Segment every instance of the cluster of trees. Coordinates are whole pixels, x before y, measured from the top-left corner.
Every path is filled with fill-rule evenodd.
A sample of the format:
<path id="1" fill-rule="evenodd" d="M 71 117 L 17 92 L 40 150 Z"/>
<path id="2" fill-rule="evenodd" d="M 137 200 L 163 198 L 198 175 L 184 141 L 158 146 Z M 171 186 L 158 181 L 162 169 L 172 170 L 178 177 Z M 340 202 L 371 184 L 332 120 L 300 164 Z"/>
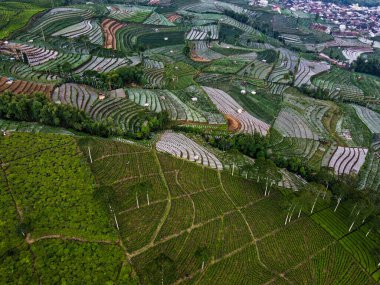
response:
<path id="1" fill-rule="evenodd" d="M 133 84 L 138 85 L 144 85 L 146 82 L 143 76 L 143 71 L 141 67 L 133 66 L 135 67 L 123 67 L 113 71 L 106 73 L 100 73 L 96 71 L 90 70 L 85 71 L 82 76 L 71 74 L 67 78 L 69 82 L 83 83 L 95 87 L 95 88 L 104 90 L 107 89 L 109 90 L 121 88 L 125 86 Z"/>
<path id="2" fill-rule="evenodd" d="M 329 91 L 326 89 L 317 88 L 308 86 L 307 84 L 302 84 L 299 88 L 300 91 L 308 96 L 318 99 L 325 100 L 330 100 L 329 95 Z"/>
<path id="3" fill-rule="evenodd" d="M 296 157 L 292 157 L 288 159 L 286 159 L 283 157 L 272 156 L 272 159 L 278 167 L 283 168 L 285 168 L 291 172 L 298 174 L 305 178 L 310 176 L 313 172 L 313 169 L 309 168 L 300 158 Z"/>
<path id="4" fill-rule="evenodd" d="M 354 60 L 353 67 L 356 72 L 358 72 L 365 73 L 377 76 L 380 76 L 380 60 L 379 56 L 370 56 L 366 57 L 362 55 L 355 62 Z"/>
<path id="5" fill-rule="evenodd" d="M 69 105 L 52 103 L 45 95 L 41 94 L 28 95 L 5 93 L 0 96 L 0 118 L 18 121 L 37 122 L 51 126 L 67 128 L 97 136 L 108 137 L 113 135 L 118 136 L 123 136 L 138 139 L 144 139 L 149 138 L 152 132 L 167 128 L 170 121 L 169 114 L 166 112 L 155 113 L 151 112 L 140 112 L 139 117 L 143 123 L 140 127 L 133 131 L 132 130 L 124 131 L 120 128 L 116 126 L 112 119 L 109 118 L 101 121 L 95 121 L 84 112 Z"/>
<path id="6" fill-rule="evenodd" d="M 41 94 L 28 95 L 5 93 L 0 96 L 0 118 L 18 121 L 37 122 L 52 126 L 68 128 L 70 129 L 104 137 L 109 137 L 112 133 L 112 124 L 109 120 L 105 121 L 94 121 L 82 111 L 71 106 L 67 105 L 60 105 L 52 103 L 45 95 Z"/>
<path id="7" fill-rule="evenodd" d="M 268 156 L 267 153 L 268 142 L 267 138 L 255 133 L 254 135 L 244 134 L 203 134 L 204 139 L 212 146 L 224 151 L 235 149 L 248 156 L 252 158 L 264 158 Z"/>

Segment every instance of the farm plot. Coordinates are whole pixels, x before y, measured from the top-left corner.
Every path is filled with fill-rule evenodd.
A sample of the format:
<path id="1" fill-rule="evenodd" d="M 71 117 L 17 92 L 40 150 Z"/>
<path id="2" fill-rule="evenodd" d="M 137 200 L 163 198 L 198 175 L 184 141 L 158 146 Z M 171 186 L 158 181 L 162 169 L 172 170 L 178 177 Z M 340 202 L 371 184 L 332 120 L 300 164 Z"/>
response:
<path id="1" fill-rule="evenodd" d="M 168 20 L 169 21 L 173 23 L 174 23 L 181 20 L 182 17 L 176 13 L 172 13 L 174 14 L 167 15 L 166 17 Z"/>
<path id="2" fill-rule="evenodd" d="M 321 62 L 314 62 L 301 58 L 298 67 L 297 72 L 295 75 L 295 80 L 294 85 L 299 87 L 303 85 L 303 84 L 310 85 L 311 83 L 311 77 L 318 74 L 329 70 L 331 66 L 327 63 Z"/>
<path id="3" fill-rule="evenodd" d="M 228 57 L 224 58 L 218 59 L 214 61 L 208 66 L 203 70 L 204 72 L 217 73 L 227 74 L 229 73 L 234 74 L 241 70 L 244 67 L 249 64 L 250 60 L 248 59 L 243 59 L 232 57 Z"/>
<path id="4" fill-rule="evenodd" d="M 12 56 L 21 61 L 23 61 L 31 66 L 36 66 L 57 58 L 58 52 L 53 50 L 49 50 L 44 48 L 40 48 L 28 45 L 22 44 L 12 43 L 8 43 L 0 46 L 0 53 L 5 54 Z"/>
<path id="5" fill-rule="evenodd" d="M 212 50 L 209 46 L 207 42 L 208 41 L 193 41 L 191 44 L 191 58 L 193 61 L 200 62 L 209 62 L 213 60 L 218 59 L 223 57 L 224 56 Z"/>
<path id="6" fill-rule="evenodd" d="M 276 50 L 278 50 L 280 54 L 282 63 L 285 68 L 289 70 L 293 73 L 295 73 L 299 61 L 299 57 L 296 53 L 284 48 L 280 48 Z"/>
<path id="7" fill-rule="evenodd" d="M 162 105 L 160 100 L 160 96 L 158 92 L 154 90 L 136 89 L 134 89 L 130 88 L 126 90 L 128 95 L 128 99 L 142 106 L 147 107 L 151 110 L 155 112 L 159 112 L 163 111 Z"/>
<path id="8" fill-rule="evenodd" d="M 175 24 L 167 19 L 164 15 L 154 12 L 144 21 L 144 24 L 149 25 L 166 26 L 175 26 Z"/>
<path id="9" fill-rule="evenodd" d="M 125 27 L 127 25 L 118 22 L 112 19 L 105 19 L 101 24 L 102 30 L 103 28 L 104 38 L 104 47 L 108 49 L 111 49 L 116 50 L 117 48 L 117 37 L 116 35 L 117 31 Z"/>
<path id="10" fill-rule="evenodd" d="M 250 26 L 242 23 L 232 18 L 227 16 L 223 16 L 220 20 L 221 23 L 226 25 L 231 26 L 240 30 L 244 32 L 245 33 L 253 35 L 259 35 L 260 33 Z"/>
<path id="11" fill-rule="evenodd" d="M 318 140 L 318 136 L 314 133 L 309 125 L 297 111 L 293 109 L 285 107 L 279 114 L 273 126 L 277 130 L 285 137 L 301 138 L 305 139 Z"/>
<path id="12" fill-rule="evenodd" d="M 349 174 L 353 173 L 358 174 L 365 161 L 369 149 L 363 148 L 357 148 L 341 147 L 339 146 L 335 151 L 331 157 L 328 163 L 328 167 L 333 168 L 336 174 L 340 175 L 345 174 Z"/>
<path id="13" fill-rule="evenodd" d="M 182 13 L 187 11 L 191 13 L 198 14 L 221 14 L 222 12 L 217 6 L 216 8 L 216 3 L 212 3 L 211 1 L 205 2 L 207 1 L 200 3 L 192 3 L 188 5 L 181 7 L 180 13 L 181 12 Z"/>
<path id="14" fill-rule="evenodd" d="M 194 27 L 190 30 L 186 36 L 186 39 L 191 41 L 200 40 L 217 40 L 219 36 L 219 29 L 217 25 L 207 25 L 203 26 L 200 26 Z"/>
<path id="15" fill-rule="evenodd" d="M 143 120 L 140 115 L 147 111 L 146 110 L 133 102 L 124 98 L 107 98 L 102 101 L 100 100 L 95 101 L 91 107 L 89 112 L 90 116 L 97 120 L 104 120 L 110 118 L 114 121 L 114 123 L 125 131 L 130 130 L 138 130 L 142 126 Z"/>
<path id="16" fill-rule="evenodd" d="M 228 119 L 230 128 L 233 130 L 252 134 L 256 132 L 266 136 L 268 130 L 270 126 L 264 122 L 254 117 L 247 112 L 229 95 L 223 91 L 218 89 L 207 87 L 202 87 L 219 110 L 221 112 L 226 115 L 227 119 Z"/>
<path id="17" fill-rule="evenodd" d="M 368 128 L 372 133 L 377 134 L 375 133 L 380 133 L 380 114 L 369 109 L 358 105 L 352 105 L 355 110 L 357 115 Z"/>
<path id="18" fill-rule="evenodd" d="M 143 62 L 144 68 L 144 77 L 148 83 L 148 87 L 155 87 L 162 88 L 164 85 L 164 71 L 165 73 L 164 65 L 162 62 L 153 60 L 148 58 L 144 58 Z"/>
<path id="19" fill-rule="evenodd" d="M 355 211 L 352 211 L 352 205 L 348 209 L 344 203 L 335 210 L 334 208 L 328 208 L 321 211 L 312 216 L 312 219 L 322 226 L 328 233 L 337 239 L 344 249 L 351 254 L 362 267 L 366 271 L 371 274 L 375 280 L 379 281 L 379 277 L 377 269 L 378 262 L 373 249 L 378 245 L 378 235 L 372 235 L 368 232 L 375 224 L 371 221 L 360 222 L 366 214 L 361 215 Z"/>
<path id="20" fill-rule="evenodd" d="M 42 84 L 20 80 L 12 81 L 5 77 L 0 77 L 0 93 L 2 93 L 6 91 L 8 91 L 15 94 L 27 94 L 42 93 L 48 96 L 50 96 L 51 92 L 53 91 L 54 85 L 50 84 Z"/>
<path id="21" fill-rule="evenodd" d="M 361 54 L 365 53 L 369 53 L 373 52 L 373 50 L 372 48 L 368 48 L 364 47 L 362 48 L 351 48 L 343 49 L 342 52 L 343 56 L 348 60 L 350 64 L 358 58 Z"/>
<path id="22" fill-rule="evenodd" d="M 160 112 L 158 111 L 164 110 L 168 112 L 172 120 L 187 121 L 200 122 L 205 123 L 206 121 L 205 117 L 200 114 L 197 110 L 193 109 L 189 106 L 184 103 L 171 92 L 167 90 L 154 90 L 132 89 L 128 89 L 128 96 L 130 100 L 153 111 Z"/>
<path id="23" fill-rule="evenodd" d="M 272 70 L 273 66 L 273 64 L 269 64 L 265 62 L 257 60 L 254 60 L 253 62 L 242 69 L 238 72 L 238 75 L 248 77 L 252 77 L 258 79 L 263 79 L 267 80 Z"/>
<path id="24" fill-rule="evenodd" d="M 271 82 L 270 84 L 269 82 L 269 92 L 272 94 L 276 95 L 280 95 L 284 94 L 284 91 L 290 86 L 283 84 L 279 84 Z"/>
<path id="25" fill-rule="evenodd" d="M 115 212 L 121 237 L 130 255 L 140 280 L 149 283 L 161 277 L 161 272 L 147 274 L 155 263 L 158 257 L 165 258 L 172 269 L 171 274 L 164 275 L 164 281 L 171 284 L 186 279 L 186 282 L 205 284 L 211 283 L 218 278 L 218 284 L 229 284 L 233 281 L 229 274 L 239 274 L 241 280 L 248 284 L 253 280 L 260 284 L 275 280 L 275 276 L 258 265 L 257 250 L 260 255 L 260 260 L 269 268 L 273 268 L 279 272 L 286 272 L 286 278 L 306 278 L 313 280 L 318 277 L 313 270 L 307 277 L 289 272 L 301 266 L 337 242 L 307 216 L 293 220 L 287 227 L 283 224 L 286 214 L 281 207 L 283 198 L 280 191 L 263 198 L 262 190 L 256 183 L 223 173 L 219 175 L 217 171 L 175 158 L 163 153 L 157 153 L 158 161 L 154 158 L 155 152 L 137 145 L 112 142 L 108 148 L 109 140 L 100 140 L 96 143 L 87 144 L 85 137 L 80 145 L 88 160 L 88 146 L 93 153 L 95 162 L 89 165 L 98 181 L 108 186 L 101 189 L 111 198 L 111 205 Z M 339 266 L 347 256 L 342 253 L 335 257 L 330 266 Z M 253 247 L 255 235 L 261 237 L 257 242 L 257 247 Z M 163 171 L 163 177 L 157 175 L 158 167 Z M 245 260 L 242 265 L 237 266 L 237 260 Z M 359 277 L 364 282 L 370 278 Z M 146 169 L 142 174 L 139 169 Z M 329 280 L 340 277 L 332 276 Z M 261 219 L 255 219 L 259 214 Z"/>
<path id="26" fill-rule="evenodd" d="M 378 155 L 379 151 L 379 149 L 374 149 L 368 152 L 367 162 L 361 171 L 359 185 L 360 189 L 370 189 L 375 192 L 379 193 L 380 189 L 380 160 Z"/>
<path id="27" fill-rule="evenodd" d="M 87 20 L 79 23 L 65 28 L 51 35 L 54 36 L 61 36 L 69 38 L 87 37 L 91 43 L 102 46 L 104 45 L 104 41 L 102 32 L 101 28 L 98 23 L 94 20 Z"/>
<path id="28" fill-rule="evenodd" d="M 129 24 L 123 28 L 118 30 L 116 34 L 117 40 L 117 49 L 121 51 L 125 51 L 127 52 L 135 49 L 139 45 L 143 46 L 147 49 L 158 47 L 180 44 L 184 43 L 184 35 L 185 31 L 181 28 L 175 27 L 167 27 L 163 26 L 159 27 L 153 27 L 149 25 L 133 24 Z"/>
<path id="29" fill-rule="evenodd" d="M 281 141 L 277 142 L 273 142 L 272 149 L 275 154 L 285 157 L 290 158 L 292 157 L 301 158 L 305 161 L 310 161 L 317 151 L 319 146 L 319 142 L 315 140 L 311 139 L 298 138 L 292 137 L 286 137 L 281 139 Z"/>
<path id="30" fill-rule="evenodd" d="M 207 95 L 202 88 L 192 85 L 184 89 L 178 90 L 176 91 L 172 91 L 180 100 L 193 109 L 196 110 L 206 118 L 208 124 L 224 124 L 226 123 L 223 115 L 219 113 L 218 109 L 215 106 Z"/>
<path id="31" fill-rule="evenodd" d="M 160 140 L 157 142 L 156 147 L 157 150 L 168 153 L 181 158 L 196 162 L 196 163 L 220 170 L 224 169 L 223 168 L 222 164 L 216 156 L 200 145 L 196 143 L 182 134 L 171 132 L 166 132 L 160 136 Z"/>
<path id="32" fill-rule="evenodd" d="M 116 240 L 113 228 L 109 224 L 109 219 L 100 202 L 94 199 L 94 178 L 86 165 L 73 137 L 64 135 L 50 134 L 13 133 L 10 137 L 1 140 L 0 144 L 2 156 L 1 161 L 8 161 L 7 165 L 2 172 L 7 176 L 8 184 L 17 200 L 24 217 L 33 223 L 33 227 L 30 231 L 31 239 L 53 234 L 67 236 L 74 236 L 91 240 L 103 239 Z M 28 191 L 29 187 L 33 187 L 34 191 Z"/>
<path id="33" fill-rule="evenodd" d="M 277 60 L 268 78 L 268 81 L 283 84 L 289 84 L 292 80 L 292 75 L 296 67 L 298 60 L 298 58 L 293 54 L 289 51 L 288 53 L 284 52 L 282 48 L 277 59 Z"/>
<path id="34" fill-rule="evenodd" d="M 44 10 L 44 9 L 37 5 L 20 2 L 13 1 L 5 2 L 0 3 L 0 14 L 1 24 L 0 39 L 5 39 L 9 37 L 12 33 L 22 28 L 27 25 L 31 18 L 35 15 Z"/>
<path id="35" fill-rule="evenodd" d="M 54 103 L 62 103 L 72 105 L 72 106 L 84 111 L 89 112 L 93 104 L 98 98 L 98 91 L 88 86 L 70 83 L 66 83 L 55 89 L 53 93 L 51 98 Z"/>
<path id="36" fill-rule="evenodd" d="M 179 62 L 171 63 L 166 65 L 164 73 L 165 85 L 168 89 L 176 90 L 185 88 L 196 83 L 194 81 L 194 77 L 197 73 L 197 70 L 191 65 L 181 61 Z"/>
<path id="37" fill-rule="evenodd" d="M 150 16 L 154 8 L 144 7 L 135 6 L 119 5 L 114 5 L 106 8 L 110 11 L 110 12 L 108 16 L 109 17 L 116 20 L 124 22 L 128 22 L 141 23 Z"/>
<path id="38" fill-rule="evenodd" d="M 69 26 L 82 22 L 83 20 L 87 20 L 93 17 L 95 14 L 93 10 L 87 9 L 72 8 L 66 7 L 68 8 L 56 8 L 51 10 L 45 14 L 35 23 L 31 29 L 27 31 L 28 34 L 37 35 L 40 37 L 43 37 L 52 34 Z"/>
<path id="39" fill-rule="evenodd" d="M 283 271 L 296 265 L 307 259 L 311 255 L 316 253 L 325 247 L 333 243 L 334 239 L 326 232 L 320 232 L 319 226 L 311 220 L 302 218 L 297 220 L 289 226 L 281 230 L 277 234 L 264 238 L 258 242 L 258 247 L 260 251 L 261 259 L 266 265 L 278 271 Z M 289 234 L 290 231 L 294 234 Z"/>
<path id="40" fill-rule="evenodd" d="M 283 101 L 290 107 L 295 110 L 297 114 L 303 117 L 306 121 L 311 130 L 316 133 L 321 137 L 325 138 L 329 137 L 329 133 L 323 123 L 324 118 L 326 117 L 328 112 L 333 106 L 332 104 L 325 101 L 313 99 L 302 95 L 294 89 L 289 89 L 283 96 Z"/>
<path id="41" fill-rule="evenodd" d="M 124 67 L 129 65 L 130 63 L 129 59 L 123 58 L 109 58 L 99 57 L 93 56 L 90 60 L 85 63 L 75 70 L 75 73 L 81 74 L 85 71 L 89 70 L 93 70 L 98 72 L 101 73 L 109 72 L 118 68 Z"/>
<path id="42" fill-rule="evenodd" d="M 368 279 L 368 275 L 364 272 L 362 270 L 353 257 L 340 245 L 334 244 L 314 256 L 308 261 L 296 269 L 290 271 L 286 274 L 288 278 L 297 284 L 368 284 L 368 285 L 373 283 Z M 328 268 L 328 270 L 324 269 Z"/>
<path id="43" fill-rule="evenodd" d="M 135 40 L 135 44 L 142 46 L 148 49 L 159 47 L 163 47 L 168 46 L 182 44 L 184 43 L 184 39 L 185 31 L 181 29 L 172 27 L 162 27 L 161 27 L 146 31 L 145 33 L 140 35 L 136 38 L 132 38 L 132 40 Z"/>
<path id="44" fill-rule="evenodd" d="M 292 46 L 299 47 L 303 45 L 303 43 L 301 37 L 297 35 L 291 34 L 282 33 L 280 36 L 285 42 L 286 45 L 290 45 Z"/>
<path id="45" fill-rule="evenodd" d="M 81 54 L 77 54 L 59 53 L 58 57 L 54 60 L 52 60 L 37 66 L 34 69 L 38 71 L 44 71 L 56 73 L 61 73 L 63 64 L 67 64 L 71 67 L 71 71 L 79 67 L 89 61 L 91 57 L 90 55 Z"/>
<path id="46" fill-rule="evenodd" d="M 59 79 L 56 75 L 52 75 L 47 73 L 41 73 L 34 70 L 34 68 L 29 66 L 29 65 L 19 62 L 13 62 L 7 63 L 3 62 L 0 66 L 0 72 L 5 76 L 13 77 L 18 79 L 32 81 L 40 83 L 51 83 L 51 81 L 59 81 Z"/>

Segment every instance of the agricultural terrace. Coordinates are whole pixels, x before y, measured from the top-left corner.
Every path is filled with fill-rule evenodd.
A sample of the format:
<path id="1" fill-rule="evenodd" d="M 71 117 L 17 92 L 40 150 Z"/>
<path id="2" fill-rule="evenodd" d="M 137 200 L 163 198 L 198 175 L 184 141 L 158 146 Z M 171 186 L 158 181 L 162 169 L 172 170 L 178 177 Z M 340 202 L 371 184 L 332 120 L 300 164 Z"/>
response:
<path id="1" fill-rule="evenodd" d="M 2 93 L 6 91 L 8 91 L 15 94 L 25 94 L 42 93 L 48 95 L 50 95 L 54 87 L 54 85 L 50 84 L 40 84 L 32 82 L 20 80 L 10 80 L 6 77 L 0 77 L 0 93 Z"/>
<path id="2" fill-rule="evenodd" d="M 80 139 L 80 145 L 99 184 L 103 185 L 104 197 L 108 197 L 114 214 L 114 225 L 118 230 L 126 249 L 126 254 L 131 260 L 142 282 L 152 282 L 158 277 L 166 283 L 199 282 L 204 285 L 217 279 L 217 284 L 230 284 L 237 273 L 242 284 L 254 281 L 257 285 L 284 279 L 291 280 L 305 279 L 309 283 L 325 270 L 324 260 L 329 260 L 329 272 L 341 272 L 346 266 L 350 266 L 349 275 L 323 275 L 326 280 L 349 279 L 362 284 L 374 284 L 373 280 L 365 272 L 354 257 L 332 236 L 325 231 L 307 215 L 311 209 L 295 213 L 289 219 L 289 209 L 280 207 L 284 198 L 280 191 L 274 190 L 268 195 L 264 195 L 265 185 L 255 183 L 193 163 L 173 158 L 166 154 L 157 153 L 153 150 L 136 145 L 96 139 Z M 314 269 L 305 275 L 300 269 L 310 262 L 315 264 Z M 164 261 L 166 271 L 163 276 L 161 271 L 153 268 Z"/>
<path id="3" fill-rule="evenodd" d="M 190 106 L 184 103 L 177 97 L 171 92 L 167 90 L 156 90 L 134 89 L 127 89 L 128 99 L 135 103 L 147 108 L 155 112 L 167 111 L 169 115 L 172 120 L 197 122 L 206 123 L 206 118 L 202 114 L 195 110 Z"/>
<path id="4" fill-rule="evenodd" d="M 222 170 L 223 168 L 221 163 L 215 155 L 211 153 L 203 147 L 188 138 L 184 135 L 171 132 L 166 132 L 161 135 L 159 140 L 156 145 L 156 149 L 159 151 L 165 152 L 181 158 L 196 162 L 215 169 Z"/>
<path id="5" fill-rule="evenodd" d="M 32 17 L 46 9 L 42 7 L 33 4 L 21 3 L 9 1 L 10 2 L 0 2 L 0 14 L 1 24 L 0 39 L 5 39 L 12 35 L 12 33 L 22 28 L 29 22 Z"/>
<path id="6" fill-rule="evenodd" d="M 0 270 L 0 284 L 268 284 L 372 284 L 380 283 L 379 193 L 380 189 L 380 83 L 377 70 L 378 44 L 368 39 L 336 37 L 336 25 L 331 26 L 332 35 L 314 30 L 313 23 L 323 21 L 303 12 L 282 8 L 280 14 L 270 6 L 247 5 L 244 1 L 147 0 L 101 3 L 105 1 L 24 0 L 0 2 L 0 98 L 3 103 L 0 107 L 0 190 Z M 333 60 L 320 56 L 322 52 L 339 61 L 349 61 L 347 68 L 341 68 Z"/>
<path id="7" fill-rule="evenodd" d="M 244 132 L 252 134 L 256 132 L 265 135 L 269 129 L 269 125 L 262 121 L 256 118 L 251 115 L 246 111 L 230 96 L 225 92 L 221 90 L 213 88 L 207 87 L 203 87 L 204 91 L 205 91 L 221 113 L 225 114 L 228 121 L 230 130 Z"/>
<path id="8" fill-rule="evenodd" d="M 110 12 L 108 16 L 110 16 L 109 17 L 122 22 L 129 22 L 140 23 L 147 19 L 152 13 L 153 9 L 154 8 L 146 7 L 132 6 L 122 5 L 114 5 L 106 7 Z"/>

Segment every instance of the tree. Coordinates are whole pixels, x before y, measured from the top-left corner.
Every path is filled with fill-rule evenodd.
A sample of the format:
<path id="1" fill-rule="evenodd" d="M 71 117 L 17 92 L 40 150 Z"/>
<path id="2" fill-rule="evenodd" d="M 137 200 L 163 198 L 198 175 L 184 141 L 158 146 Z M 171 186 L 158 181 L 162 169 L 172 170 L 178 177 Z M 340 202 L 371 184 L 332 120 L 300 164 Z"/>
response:
<path id="1" fill-rule="evenodd" d="M 145 268 L 146 273 L 145 278 L 149 279 L 149 283 L 156 284 L 170 284 L 176 280 L 177 274 L 177 269 L 175 264 L 173 260 L 169 257 L 163 253 L 160 253 L 157 257 L 147 264 Z"/>
<path id="2" fill-rule="evenodd" d="M 203 271 L 205 264 L 211 256 L 211 252 L 210 251 L 206 245 L 202 245 L 198 247 L 194 254 L 198 261 L 202 264 L 201 267 Z"/>
<path id="3" fill-rule="evenodd" d="M 311 215 L 314 211 L 318 198 L 321 196 L 326 198 L 326 196 L 328 196 L 330 197 L 329 191 L 321 184 L 315 183 L 316 182 L 311 182 L 310 184 L 309 182 L 308 188 L 315 193 L 316 193 L 316 196 L 311 209 L 310 213 Z"/>
<path id="4" fill-rule="evenodd" d="M 301 213 L 303 210 L 307 211 L 311 208 L 313 204 L 315 199 L 315 195 L 309 190 L 305 188 L 302 190 L 301 190 L 294 200 L 294 202 L 297 206 L 299 210 L 298 213 L 298 219 L 301 215 Z"/>
<path id="5" fill-rule="evenodd" d="M 256 159 L 255 164 L 259 176 L 261 176 L 262 175 L 266 181 L 265 184 L 265 190 L 264 194 L 265 196 L 269 195 L 270 191 L 268 191 L 268 187 L 272 185 L 274 183 L 278 182 L 281 177 L 278 171 L 277 167 L 273 161 L 268 159 L 263 158 L 260 158 Z"/>

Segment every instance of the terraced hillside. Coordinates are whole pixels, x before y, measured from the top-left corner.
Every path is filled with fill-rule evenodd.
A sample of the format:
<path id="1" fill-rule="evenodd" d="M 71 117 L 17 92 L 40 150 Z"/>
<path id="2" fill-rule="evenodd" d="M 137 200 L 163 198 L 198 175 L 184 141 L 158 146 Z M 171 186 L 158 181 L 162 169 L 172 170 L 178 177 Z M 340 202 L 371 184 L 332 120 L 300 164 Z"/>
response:
<path id="1" fill-rule="evenodd" d="M 112 205 L 121 236 L 131 259 L 143 283 L 152 281 L 160 271 L 154 271 L 149 275 L 150 267 L 164 258 L 167 267 L 172 269 L 171 274 L 164 275 L 164 282 L 205 282 L 217 280 L 218 284 L 229 284 L 231 276 L 239 276 L 238 282 L 242 284 L 253 278 L 257 284 L 272 282 L 280 282 L 284 277 L 288 280 L 314 280 L 324 267 L 317 264 L 314 271 L 308 271 L 308 275 L 303 275 L 301 268 L 305 262 L 321 262 L 328 257 L 330 267 L 339 272 L 341 263 L 351 266 L 349 278 L 366 285 L 372 283 L 355 260 L 338 241 L 328 234 L 304 213 L 285 224 L 286 212 L 281 209 L 282 193 L 275 191 L 269 196 L 265 196 L 262 186 L 204 167 L 136 146 L 112 142 L 84 139 L 80 143 L 88 161 L 90 148 L 93 163 L 90 165 L 99 182 L 109 184 L 108 193 L 117 196 Z M 124 166 L 127 162 L 128 167 L 121 172 L 117 171 L 117 165 Z M 324 275 L 327 280 L 336 280 L 337 276 Z M 242 258 L 246 258 L 243 264 L 236 263 Z M 339 252 L 333 258 L 330 252 Z M 150 218 L 157 215 L 163 218 L 159 219 Z M 263 219 L 256 219 L 255 215 L 260 215 Z M 278 272 L 287 272 L 280 276 Z M 288 253 L 279 255 L 278 252 Z M 113 165 L 112 169 L 106 166 Z M 137 226 L 140 230 L 134 231 Z"/>
<path id="2" fill-rule="evenodd" d="M 378 76 L 379 43 L 362 34 L 343 38 L 338 24 L 328 23 L 332 33 L 322 32 L 323 18 L 288 8 L 281 2 L 265 7 L 255 1 L 172 0 L 106 1 L 21 0 L 0 2 L 0 284 L 205 284 L 209 285 L 254 284 L 372 285 L 380 283 L 380 80 Z"/>

